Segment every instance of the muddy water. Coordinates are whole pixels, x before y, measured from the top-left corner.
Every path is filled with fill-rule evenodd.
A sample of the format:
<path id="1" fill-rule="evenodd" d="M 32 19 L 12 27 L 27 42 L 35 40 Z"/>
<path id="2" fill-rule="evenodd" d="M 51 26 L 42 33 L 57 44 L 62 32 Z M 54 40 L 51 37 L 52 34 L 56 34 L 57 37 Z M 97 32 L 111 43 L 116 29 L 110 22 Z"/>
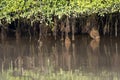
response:
<path id="1" fill-rule="evenodd" d="M 66 71 L 70 70 L 74 70 L 73 71 L 78 69 L 82 71 L 81 72 L 86 74 L 91 72 L 95 75 L 105 71 L 118 73 L 117 74 L 119 75 L 120 71 L 120 40 L 119 38 L 109 37 L 101 37 L 101 40 L 93 40 L 88 37 L 90 36 L 77 36 L 75 41 L 67 44 L 64 43 L 64 41 L 60 41 L 60 39 L 56 40 L 53 39 L 55 38 L 49 37 L 48 38 L 41 40 L 35 39 L 35 38 L 30 40 L 25 38 L 18 40 L 13 39 L 15 38 L 11 38 L 1 41 L 0 42 L 0 71 L 6 70 L 10 68 L 11 67 L 14 69 L 32 70 L 36 70 L 38 69 L 42 71 L 47 71 L 48 67 L 51 66 L 52 66 L 55 71 L 62 69 Z"/>

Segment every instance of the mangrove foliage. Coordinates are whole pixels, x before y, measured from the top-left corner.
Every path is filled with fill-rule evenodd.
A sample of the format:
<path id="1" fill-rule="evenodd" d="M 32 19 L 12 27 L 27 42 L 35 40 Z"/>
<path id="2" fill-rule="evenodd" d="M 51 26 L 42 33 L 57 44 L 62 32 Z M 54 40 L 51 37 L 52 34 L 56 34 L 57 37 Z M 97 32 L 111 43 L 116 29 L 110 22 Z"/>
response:
<path id="1" fill-rule="evenodd" d="M 48 33 L 52 33 L 55 38 L 60 32 L 60 35 L 64 36 L 64 32 L 67 32 L 65 33 L 66 37 L 70 32 L 73 35 L 76 33 L 80 33 L 86 25 L 86 24 L 90 22 L 90 26 L 94 25 L 94 21 L 97 26 L 97 28 L 100 32 L 102 34 L 115 34 L 116 37 L 118 35 L 119 27 L 118 27 L 120 20 L 120 13 L 119 15 L 120 9 L 120 0 L 16 0 L 18 1 L 10 0 L 0 0 L 0 26 L 1 36 L 2 38 L 6 37 L 9 32 L 13 33 L 17 36 L 25 35 L 29 35 L 30 36 L 38 34 L 41 35 Z M 73 37 L 72 35 L 72 40 L 74 40 L 74 35 Z"/>

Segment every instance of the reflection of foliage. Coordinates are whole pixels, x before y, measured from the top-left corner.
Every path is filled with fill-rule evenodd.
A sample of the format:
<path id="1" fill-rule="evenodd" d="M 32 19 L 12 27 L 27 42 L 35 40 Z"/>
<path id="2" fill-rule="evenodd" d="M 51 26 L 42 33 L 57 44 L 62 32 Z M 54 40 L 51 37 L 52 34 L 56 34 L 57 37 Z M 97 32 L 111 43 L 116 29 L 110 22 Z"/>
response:
<path id="1" fill-rule="evenodd" d="M 79 14 L 84 15 L 84 14 L 89 15 L 95 13 L 99 13 L 97 14 L 102 15 L 115 12 L 119 12 L 120 10 L 120 1 L 118 0 L 92 0 L 92 3 L 91 0 L 69 0 L 71 1 L 63 0 L 16 0 L 18 1 L 10 0 L 1 0 L 0 3 L 0 21 L 4 19 L 8 22 L 6 23 L 10 23 L 16 19 L 24 18 L 29 19 L 32 17 L 36 18 L 35 19 L 31 21 L 38 20 L 44 20 L 45 18 L 49 21 L 53 20 L 52 19 L 53 14 L 54 16 L 58 16 L 58 18 L 60 18 L 64 15 L 66 15 L 71 16 L 69 15 L 79 16 Z"/>
<path id="2" fill-rule="evenodd" d="M 71 71 L 66 71 L 60 70 L 59 72 L 55 73 L 53 72 L 46 74 L 38 72 L 28 71 L 24 71 L 24 74 L 21 76 L 16 76 L 16 77 L 11 74 L 12 72 L 13 71 L 10 70 L 6 71 L 1 74 L 0 75 L 0 79 L 3 80 L 102 80 L 104 79 L 109 80 L 111 79 L 111 75 L 112 75 L 112 79 L 114 80 L 118 80 L 119 79 L 117 75 L 117 73 L 105 71 L 101 72 L 98 76 L 96 73 L 89 72 L 91 73 L 83 73 L 83 72 L 79 70 L 73 71 L 75 72 Z"/>

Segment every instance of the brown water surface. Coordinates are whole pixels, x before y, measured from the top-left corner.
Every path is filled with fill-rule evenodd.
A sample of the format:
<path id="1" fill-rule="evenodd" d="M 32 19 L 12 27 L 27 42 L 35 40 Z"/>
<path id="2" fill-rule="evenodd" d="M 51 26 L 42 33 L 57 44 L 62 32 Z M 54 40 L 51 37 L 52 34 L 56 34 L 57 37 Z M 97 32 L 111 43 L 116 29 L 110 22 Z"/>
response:
<path id="1" fill-rule="evenodd" d="M 60 69 L 67 71 L 71 70 L 74 71 L 78 69 L 83 73 L 86 75 L 89 73 L 94 73 L 92 74 L 96 75 L 104 71 L 113 72 L 117 73 L 119 76 L 120 72 L 120 38 L 101 37 L 101 40 L 93 40 L 91 39 L 87 36 L 77 36 L 75 41 L 68 44 L 64 44 L 66 43 L 63 41 L 58 40 L 54 40 L 54 38 L 50 37 L 47 38 L 42 40 L 35 39 L 35 38 L 31 40 L 22 38 L 24 39 L 17 40 L 13 38 L 10 38 L 6 40 L 2 41 L 0 41 L 0 70 L 6 70 L 10 67 L 12 66 L 13 69 L 17 69 L 30 70 L 37 71 L 38 69 L 42 71 L 40 72 L 46 72 L 48 68 L 48 65 L 52 65 L 54 70 L 57 71 Z"/>

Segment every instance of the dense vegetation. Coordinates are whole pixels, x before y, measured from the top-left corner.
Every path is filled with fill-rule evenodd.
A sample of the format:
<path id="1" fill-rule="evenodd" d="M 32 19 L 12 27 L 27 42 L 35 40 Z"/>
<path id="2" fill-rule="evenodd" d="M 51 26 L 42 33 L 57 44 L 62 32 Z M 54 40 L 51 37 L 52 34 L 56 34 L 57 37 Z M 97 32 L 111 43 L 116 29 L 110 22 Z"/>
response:
<path id="1" fill-rule="evenodd" d="M 42 20 L 46 18 L 50 21 L 54 14 L 54 16 L 58 16 L 60 18 L 64 15 L 66 15 L 71 16 L 69 15 L 79 16 L 80 14 L 85 15 L 89 15 L 94 13 L 98 13 L 100 15 L 108 14 L 109 13 L 120 12 L 120 0 L 53 0 L 55 1 L 51 0 L 16 0 L 18 1 L 10 0 L 1 0 L 0 5 L 0 20 L 2 21 L 4 18 L 7 23 L 10 23 L 16 19 L 24 18 L 29 19 L 33 17 L 37 19 L 35 20 Z"/>
<path id="2" fill-rule="evenodd" d="M 75 23 L 73 19 L 80 18 L 82 17 L 80 16 L 88 16 L 93 14 L 97 14 L 97 16 L 102 16 L 109 15 L 108 21 L 106 22 L 110 21 L 112 15 L 110 14 L 117 13 L 119 14 L 120 10 L 120 0 L 16 0 L 18 1 L 10 0 L 0 0 L 0 19 L 1 33 L 2 31 L 2 27 L 3 29 L 7 29 L 11 26 L 13 26 L 16 28 L 18 27 L 18 30 L 23 27 L 27 28 L 28 30 L 28 26 L 31 27 L 37 26 L 33 24 L 37 24 L 38 27 L 36 28 L 40 28 L 38 25 L 42 23 L 44 23 L 44 25 L 49 26 L 52 30 L 56 32 L 55 27 L 60 25 L 58 20 L 61 20 L 60 23 L 63 22 L 64 25 L 66 22 L 66 27 L 69 23 L 69 19 L 72 18 L 72 21 Z M 20 32 L 16 29 L 15 29 L 15 32 Z M 118 22 L 117 20 L 117 22 L 116 25 Z M 21 25 L 22 24 L 24 25 Z"/>

